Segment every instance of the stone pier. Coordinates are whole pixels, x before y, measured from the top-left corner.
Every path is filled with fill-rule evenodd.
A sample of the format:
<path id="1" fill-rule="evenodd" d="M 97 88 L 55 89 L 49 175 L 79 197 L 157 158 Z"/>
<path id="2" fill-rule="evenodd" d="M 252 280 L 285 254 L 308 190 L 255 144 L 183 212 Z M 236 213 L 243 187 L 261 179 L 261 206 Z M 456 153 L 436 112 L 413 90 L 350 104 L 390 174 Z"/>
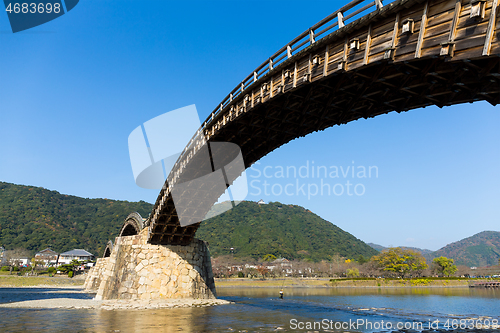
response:
<path id="1" fill-rule="evenodd" d="M 117 237 L 109 257 L 98 259 L 95 266 L 90 270 L 84 285 L 85 290 L 89 292 L 97 292 L 96 299 L 140 299 L 144 300 L 182 298 L 190 298 L 207 299 L 216 297 L 215 286 L 212 271 L 209 251 L 204 241 L 194 239 L 188 246 L 160 245 L 152 245 L 147 243 L 147 227 L 137 235 Z"/>

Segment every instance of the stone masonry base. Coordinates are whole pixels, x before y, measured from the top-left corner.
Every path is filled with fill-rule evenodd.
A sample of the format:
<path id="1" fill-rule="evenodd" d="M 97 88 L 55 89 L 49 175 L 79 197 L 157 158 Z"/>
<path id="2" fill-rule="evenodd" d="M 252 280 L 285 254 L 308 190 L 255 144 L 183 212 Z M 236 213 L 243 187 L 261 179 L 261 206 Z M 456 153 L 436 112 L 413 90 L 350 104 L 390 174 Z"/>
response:
<path id="1" fill-rule="evenodd" d="M 205 242 L 195 239 L 187 246 L 151 245 L 146 242 L 147 228 L 138 235 L 132 236 L 117 237 L 110 257 L 98 259 L 95 266 L 90 270 L 84 285 L 85 290 L 89 292 L 97 292 L 96 299 L 141 299 L 145 300 L 179 298 L 192 298 L 207 299 L 216 297 L 215 286 L 213 277 L 209 252 Z"/>

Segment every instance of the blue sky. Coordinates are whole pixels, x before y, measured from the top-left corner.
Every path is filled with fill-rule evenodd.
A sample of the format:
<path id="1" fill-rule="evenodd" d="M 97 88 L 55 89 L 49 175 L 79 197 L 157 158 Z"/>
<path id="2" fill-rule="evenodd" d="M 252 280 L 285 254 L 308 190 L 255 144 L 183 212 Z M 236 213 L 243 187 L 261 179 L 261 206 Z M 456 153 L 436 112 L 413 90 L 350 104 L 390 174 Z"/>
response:
<path id="1" fill-rule="evenodd" d="M 132 130 L 149 119 L 186 105 L 195 104 L 203 120 L 228 93 L 239 82 L 273 53 L 306 29 L 345 4 L 341 1 L 316 1 L 307 6 L 297 1 L 196 1 L 82 0 L 71 12 L 44 25 L 16 34 L 11 32 L 6 13 L 0 13 L 0 126 L 0 181 L 39 186 L 64 193 L 85 197 L 154 202 L 159 191 L 142 189 L 135 185 L 128 155 L 127 138 Z M 499 134 L 500 116 L 498 108 L 481 102 L 444 108 L 430 107 L 399 114 L 394 113 L 331 128 L 291 142 L 268 155 L 246 173 L 252 183 L 248 199 L 283 202 L 303 206 L 367 242 L 423 247 L 435 250 L 449 243 L 484 230 L 499 230 L 500 213 Z M 322 179 L 331 185 L 351 183 L 364 191 L 362 195 L 329 195 L 277 194 L 289 184 L 289 194 L 296 184 L 321 184 L 321 178 L 280 178 L 275 175 L 280 167 L 299 167 L 313 164 L 330 170 L 351 167 L 376 167 L 379 176 L 369 178 L 345 177 Z M 264 195 L 264 180 L 274 187 L 276 194 Z"/>

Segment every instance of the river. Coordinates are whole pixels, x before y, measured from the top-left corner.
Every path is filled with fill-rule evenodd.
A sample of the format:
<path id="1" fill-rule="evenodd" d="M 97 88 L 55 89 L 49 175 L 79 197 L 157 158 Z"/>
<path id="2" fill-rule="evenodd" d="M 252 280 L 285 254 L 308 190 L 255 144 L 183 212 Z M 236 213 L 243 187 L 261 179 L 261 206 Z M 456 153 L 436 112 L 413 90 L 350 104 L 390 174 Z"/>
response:
<path id="1" fill-rule="evenodd" d="M 419 330 L 433 328 L 448 329 L 474 325 L 487 325 L 500 321 L 500 289 L 460 288 L 286 288 L 284 299 L 279 299 L 278 288 L 218 288 L 218 297 L 235 302 L 233 304 L 208 307 L 149 310 L 119 310 L 31 309 L 0 308 L 0 332 L 24 332 L 28 331 L 45 332 L 249 332 L 354 332 L 389 332 L 403 328 Z M 0 303 L 28 300 L 54 298 L 74 298 L 77 303 L 79 299 L 92 298 L 93 295 L 53 289 L 30 288 L 22 289 L 0 288 Z"/>

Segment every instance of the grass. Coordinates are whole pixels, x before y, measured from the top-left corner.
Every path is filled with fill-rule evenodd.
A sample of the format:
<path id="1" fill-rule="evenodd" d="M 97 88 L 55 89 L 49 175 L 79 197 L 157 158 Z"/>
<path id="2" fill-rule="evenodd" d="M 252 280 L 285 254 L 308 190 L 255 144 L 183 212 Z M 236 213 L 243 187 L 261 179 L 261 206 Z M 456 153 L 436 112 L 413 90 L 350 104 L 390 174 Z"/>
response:
<path id="1" fill-rule="evenodd" d="M 82 286 L 85 281 L 82 279 L 71 279 L 67 277 L 59 277 L 37 276 L 31 276 L 29 277 L 13 275 L 6 275 L 2 274 L 0 277 L 0 287 L 25 287 L 48 286 L 56 286 L 60 287 L 69 286 Z"/>
<path id="2" fill-rule="evenodd" d="M 264 279 L 266 280 L 255 278 L 256 279 L 240 278 L 230 278 L 226 279 L 215 279 L 216 286 L 219 287 L 330 287 L 331 285 L 328 278 L 308 278 L 304 279 L 298 278 L 288 278 Z"/>
<path id="3" fill-rule="evenodd" d="M 430 278 L 408 279 L 385 279 L 365 278 L 343 279 L 315 278 L 288 278 L 264 279 L 230 278 L 226 279 L 215 279 L 216 286 L 220 287 L 307 287 L 383 287 L 391 288 L 393 287 L 463 287 L 469 285 L 469 279 L 450 279 L 444 278 L 434 279 Z"/>

